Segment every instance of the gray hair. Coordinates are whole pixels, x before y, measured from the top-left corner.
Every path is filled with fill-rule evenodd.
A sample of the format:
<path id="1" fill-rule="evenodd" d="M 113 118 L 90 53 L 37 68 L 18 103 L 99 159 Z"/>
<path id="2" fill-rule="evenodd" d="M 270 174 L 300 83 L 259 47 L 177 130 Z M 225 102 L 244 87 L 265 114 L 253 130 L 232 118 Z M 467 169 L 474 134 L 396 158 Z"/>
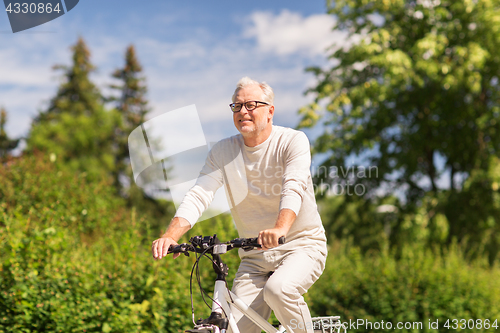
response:
<path id="1" fill-rule="evenodd" d="M 259 82 L 252 79 L 248 77 L 243 77 L 238 81 L 237 86 L 234 93 L 232 97 L 232 101 L 234 102 L 236 97 L 237 92 L 241 89 L 251 85 L 258 85 L 261 89 L 263 93 L 263 101 L 268 103 L 273 106 L 274 100 L 274 93 L 272 88 L 265 82 Z"/>

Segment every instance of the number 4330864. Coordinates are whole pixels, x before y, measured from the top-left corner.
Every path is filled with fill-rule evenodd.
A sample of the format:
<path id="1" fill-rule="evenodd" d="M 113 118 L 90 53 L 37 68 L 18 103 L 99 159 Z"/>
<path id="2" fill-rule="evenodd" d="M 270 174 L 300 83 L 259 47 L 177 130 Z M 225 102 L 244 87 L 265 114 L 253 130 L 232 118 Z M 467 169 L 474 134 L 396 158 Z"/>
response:
<path id="1" fill-rule="evenodd" d="M 488 329 L 493 328 L 498 329 L 497 318 L 493 323 L 488 319 L 483 320 L 481 319 L 474 320 L 473 318 L 468 320 L 464 319 L 458 320 L 460 319 L 448 319 L 444 325 L 445 328 L 449 329 L 453 329 L 455 330 L 459 328 L 462 329 Z"/>
<path id="2" fill-rule="evenodd" d="M 38 13 L 40 14 L 45 13 L 49 14 L 53 12 L 59 13 L 61 10 L 58 2 L 54 8 L 51 3 L 37 3 L 39 4 L 33 3 L 30 4 L 26 3 L 9 3 L 6 10 L 9 14 L 12 13 L 16 14 L 21 13 L 29 13 L 33 14 Z"/>

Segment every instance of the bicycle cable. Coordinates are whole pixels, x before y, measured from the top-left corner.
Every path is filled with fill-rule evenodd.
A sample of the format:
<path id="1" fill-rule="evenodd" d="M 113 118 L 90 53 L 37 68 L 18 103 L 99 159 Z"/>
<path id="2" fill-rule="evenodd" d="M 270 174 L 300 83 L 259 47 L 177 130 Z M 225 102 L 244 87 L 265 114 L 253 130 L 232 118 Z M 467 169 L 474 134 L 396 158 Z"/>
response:
<path id="1" fill-rule="evenodd" d="M 219 306 L 223 312 L 226 317 L 227 317 L 227 315 L 221 304 L 220 304 L 213 299 L 201 286 L 201 280 L 199 280 L 199 283 L 200 289 L 211 301 Z M 216 264 L 217 263 L 204 253 L 202 255 L 209 259 L 212 263 L 212 264 Z M 202 294 L 203 301 L 204 300 L 206 305 L 210 308 L 212 307 L 206 302 Z M 198 277 L 200 277 L 199 274 Z M 198 266 L 199 268 L 199 265 Z"/>
<path id="2" fill-rule="evenodd" d="M 192 316 L 193 324 L 196 325 L 195 320 L 194 305 L 193 300 L 192 283 L 193 273 L 195 269 L 196 263 L 199 261 L 197 253 L 195 251 L 195 255 L 196 259 L 194 264 L 193 265 L 190 276 L 190 298 L 191 302 Z"/>
<path id="3" fill-rule="evenodd" d="M 208 250 L 209 250 L 215 246 L 213 244 L 205 249 L 202 253 L 195 252 L 196 259 L 190 274 L 190 296 L 191 302 L 192 316 L 193 324 L 196 325 L 194 308 L 193 295 L 192 287 L 193 273 L 195 273 L 196 278 L 198 285 L 200 289 L 200 293 L 203 300 L 207 307 L 212 308 L 205 299 L 205 295 L 213 302 L 218 305 L 223 312 L 227 318 L 227 314 L 222 306 L 211 297 L 204 289 L 201 284 L 201 278 L 199 270 L 199 263 L 202 257 L 206 257 L 214 264 L 216 262 L 207 255 Z M 227 281 L 226 286 L 227 288 Z"/>

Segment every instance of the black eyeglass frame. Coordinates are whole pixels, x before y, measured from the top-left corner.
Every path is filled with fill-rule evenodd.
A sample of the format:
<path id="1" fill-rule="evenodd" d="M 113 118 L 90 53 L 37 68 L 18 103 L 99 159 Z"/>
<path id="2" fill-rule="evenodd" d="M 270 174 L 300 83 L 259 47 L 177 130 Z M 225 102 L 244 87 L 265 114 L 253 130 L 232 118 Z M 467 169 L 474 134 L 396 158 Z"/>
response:
<path id="1" fill-rule="evenodd" d="M 247 110 L 247 111 L 251 111 L 255 110 L 258 106 L 259 103 L 267 105 L 271 105 L 270 104 L 265 102 L 259 101 L 246 101 L 248 102 L 240 103 L 233 103 L 229 104 L 231 111 L 234 113 L 240 112 L 244 105 Z M 251 102 L 256 102 L 255 107 L 254 107 L 250 109 L 247 107 L 247 103 L 253 103 Z M 240 105 L 239 109 L 238 110 L 234 110 L 233 107 L 237 106 L 235 105 Z"/>

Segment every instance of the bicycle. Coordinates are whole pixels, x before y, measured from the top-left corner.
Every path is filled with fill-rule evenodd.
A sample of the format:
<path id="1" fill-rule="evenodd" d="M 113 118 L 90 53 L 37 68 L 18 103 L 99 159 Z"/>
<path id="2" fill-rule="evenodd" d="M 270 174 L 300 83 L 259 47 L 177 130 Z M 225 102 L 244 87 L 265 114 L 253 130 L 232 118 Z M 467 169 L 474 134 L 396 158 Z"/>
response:
<path id="1" fill-rule="evenodd" d="M 239 310 L 259 327 L 267 333 L 286 333 L 285 328 L 281 325 L 277 328 L 272 325 L 265 319 L 252 309 L 227 288 L 226 277 L 228 274 L 228 266 L 222 262 L 220 255 L 226 253 L 230 250 L 237 248 L 241 248 L 246 251 L 261 247 L 256 238 L 238 238 L 225 242 L 220 242 L 215 233 L 213 236 L 196 236 L 191 238 L 188 243 L 170 246 L 167 253 L 182 253 L 189 257 L 189 252 L 193 252 L 196 256 L 196 260 L 191 271 L 190 284 L 191 305 L 194 328 L 185 332 L 191 333 L 225 333 L 229 326 L 233 333 L 240 333 L 237 326 L 231 309 L 230 304 Z M 211 260 L 213 269 L 217 275 L 214 288 L 213 297 L 210 297 L 201 286 L 199 270 L 199 262 L 202 257 L 206 257 Z M 342 327 L 346 333 L 346 327 L 341 324 L 339 316 L 330 316 L 328 317 L 318 317 L 312 318 L 312 325 L 315 333 L 339 333 Z M 194 271 L 196 276 L 203 300 L 211 309 L 211 313 L 208 318 L 195 321 L 192 284 Z M 211 307 L 205 299 L 204 294 L 212 301 Z M 278 242 L 282 244 L 286 241 L 282 236 Z"/>

